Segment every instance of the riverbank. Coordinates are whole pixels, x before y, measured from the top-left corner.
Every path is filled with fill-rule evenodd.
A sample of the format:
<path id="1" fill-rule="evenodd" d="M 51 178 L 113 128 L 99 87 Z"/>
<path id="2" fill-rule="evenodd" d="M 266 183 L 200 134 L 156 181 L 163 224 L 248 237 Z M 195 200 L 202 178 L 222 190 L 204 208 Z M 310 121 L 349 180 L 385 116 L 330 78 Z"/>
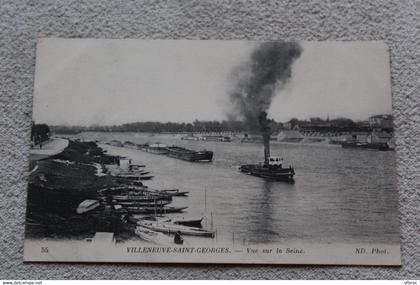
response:
<path id="1" fill-rule="evenodd" d="M 115 162 L 118 157 L 108 155 L 94 142 L 82 142 L 75 140 L 70 140 L 67 147 L 61 153 L 37 162 L 29 177 L 26 233 L 26 237 L 86 238 L 98 231 L 114 232 L 122 237 L 126 234 L 127 228 L 124 215 L 116 211 L 109 205 L 103 204 L 99 209 L 80 215 L 76 213 L 76 209 L 81 202 L 90 199 L 96 200 L 100 198 L 99 190 L 108 187 L 125 185 L 121 181 L 109 175 L 101 175 L 98 171 L 98 166 Z"/>
<path id="2" fill-rule="evenodd" d="M 60 153 L 65 149 L 66 149 L 69 143 L 69 141 L 65 139 L 57 138 L 49 138 L 48 140 L 41 142 L 36 145 L 32 146 L 30 150 L 30 161 L 35 161 L 48 158 L 49 157 L 56 155 Z"/>

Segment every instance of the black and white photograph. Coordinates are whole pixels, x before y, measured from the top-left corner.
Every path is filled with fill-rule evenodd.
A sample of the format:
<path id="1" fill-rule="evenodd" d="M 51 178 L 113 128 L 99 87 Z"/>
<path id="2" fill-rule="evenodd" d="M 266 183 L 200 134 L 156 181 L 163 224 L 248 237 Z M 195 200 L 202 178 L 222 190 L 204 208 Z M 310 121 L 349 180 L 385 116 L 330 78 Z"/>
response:
<path id="1" fill-rule="evenodd" d="M 389 49 L 383 42 L 317 42 L 99 39 L 49 39 L 40 39 L 37 46 L 24 250 L 24 261 L 75 262 L 207 263 L 400 265 L 400 244 L 396 164 L 396 135 L 393 124 Z"/>

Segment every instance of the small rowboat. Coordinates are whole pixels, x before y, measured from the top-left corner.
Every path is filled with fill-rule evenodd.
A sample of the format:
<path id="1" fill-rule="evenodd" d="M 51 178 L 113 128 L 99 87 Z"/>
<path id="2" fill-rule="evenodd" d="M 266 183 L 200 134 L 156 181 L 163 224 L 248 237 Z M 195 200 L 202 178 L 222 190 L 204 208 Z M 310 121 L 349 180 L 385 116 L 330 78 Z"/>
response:
<path id="1" fill-rule="evenodd" d="M 191 227 L 202 228 L 202 223 L 203 217 L 199 219 L 187 219 L 181 218 L 183 219 L 177 218 L 173 219 L 173 220 L 168 217 L 164 216 L 146 216 L 139 218 L 135 218 L 131 216 L 130 215 L 130 220 L 131 222 L 136 223 L 141 220 L 142 221 L 154 221 L 160 223 L 167 223 L 172 222 L 173 224 L 186 226 Z"/>
<path id="2" fill-rule="evenodd" d="M 200 219 L 188 219 L 174 220 L 173 223 L 177 225 L 181 225 L 191 227 L 202 228 L 202 224 L 203 217 Z"/>
<path id="3" fill-rule="evenodd" d="M 186 191 L 179 191 L 179 189 L 161 189 L 163 190 L 155 189 L 150 189 L 150 192 L 153 193 L 164 195 L 169 195 L 174 197 L 177 196 L 188 196 L 186 195 L 190 192 Z"/>
<path id="4" fill-rule="evenodd" d="M 142 239 L 148 242 L 154 243 L 160 245 L 166 245 L 164 246 L 173 245 L 174 243 L 174 239 L 169 236 L 164 234 L 160 232 L 157 232 L 140 226 L 136 226 L 135 233 Z"/>
<path id="5" fill-rule="evenodd" d="M 136 201 L 119 201 L 113 200 L 114 203 L 124 206 L 128 206 L 145 207 L 153 207 L 155 206 L 160 207 L 165 206 L 171 203 L 171 201 L 166 200 L 162 200 L 150 202 Z"/>
<path id="6" fill-rule="evenodd" d="M 140 176 L 139 179 L 142 180 L 150 180 L 155 176 L 150 175 L 146 175 L 144 176 Z"/>
<path id="7" fill-rule="evenodd" d="M 149 180 L 153 178 L 155 176 L 150 175 L 146 175 L 149 173 L 145 173 L 145 175 L 139 174 L 119 174 L 115 177 L 122 179 L 131 180 Z"/>
<path id="8" fill-rule="evenodd" d="M 160 223 L 155 221 L 150 221 L 142 220 L 137 222 L 137 225 L 139 225 L 148 229 L 150 229 L 154 231 L 166 233 L 171 234 L 181 233 L 183 235 L 197 236 L 214 238 L 215 234 L 215 232 L 202 229 L 180 225 L 175 224 L 171 222 L 164 222 Z"/>
<path id="9" fill-rule="evenodd" d="M 112 198 L 120 202 L 121 201 L 126 201 L 135 202 L 133 201 L 142 202 L 149 202 L 168 201 L 172 201 L 172 197 L 170 196 L 164 196 L 146 195 L 112 195 Z"/>
<path id="10" fill-rule="evenodd" d="M 141 207 L 127 206 L 126 208 L 129 212 L 139 214 L 154 214 L 152 213 L 161 214 L 178 213 L 188 208 L 189 207 L 165 207 L 167 206 L 159 207 L 153 207 L 155 206 L 149 207 Z"/>
<path id="11" fill-rule="evenodd" d="M 161 193 L 167 194 L 173 196 L 188 196 L 186 195 L 190 192 L 185 191 L 181 192 L 181 191 L 178 190 L 180 189 L 167 189 L 165 190 L 160 190 Z"/>

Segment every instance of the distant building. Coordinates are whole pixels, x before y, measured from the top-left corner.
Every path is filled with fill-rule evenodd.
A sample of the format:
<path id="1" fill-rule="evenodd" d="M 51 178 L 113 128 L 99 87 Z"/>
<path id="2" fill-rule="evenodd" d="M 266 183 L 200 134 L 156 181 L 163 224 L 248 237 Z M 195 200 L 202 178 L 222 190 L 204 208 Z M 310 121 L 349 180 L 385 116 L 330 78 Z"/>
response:
<path id="1" fill-rule="evenodd" d="M 368 142 L 373 143 L 382 143 L 386 144 L 390 142 L 393 138 L 393 137 L 392 133 L 386 132 L 381 132 L 373 131 L 371 134 L 370 141 Z"/>
<path id="2" fill-rule="evenodd" d="M 283 123 L 282 126 L 283 128 L 287 130 L 291 130 L 292 128 L 292 124 L 289 122 L 285 122 L 287 123 Z"/>
<path id="3" fill-rule="evenodd" d="M 372 132 L 352 132 L 348 134 L 342 135 L 338 140 L 343 142 L 364 143 L 373 143 L 386 144 L 393 140 L 393 134 L 389 132 L 379 131 L 374 131 Z"/>
<path id="4" fill-rule="evenodd" d="M 369 117 L 369 125 L 371 128 L 375 128 L 392 129 L 393 127 L 393 120 L 392 115 L 389 115 L 385 114 L 383 115 L 377 115 Z"/>
<path id="5" fill-rule="evenodd" d="M 343 135 L 339 138 L 340 141 L 345 142 L 364 143 L 368 143 L 370 139 L 370 133 L 368 132 L 351 132 L 351 133 Z"/>
<path id="6" fill-rule="evenodd" d="M 277 141 L 282 142 L 301 142 L 304 138 L 304 136 L 300 133 L 298 131 L 292 130 L 282 130 L 277 137 Z"/>
<path id="7" fill-rule="evenodd" d="M 243 137 L 241 138 L 241 142 L 263 142 L 263 139 L 261 134 L 259 133 L 244 133 Z"/>

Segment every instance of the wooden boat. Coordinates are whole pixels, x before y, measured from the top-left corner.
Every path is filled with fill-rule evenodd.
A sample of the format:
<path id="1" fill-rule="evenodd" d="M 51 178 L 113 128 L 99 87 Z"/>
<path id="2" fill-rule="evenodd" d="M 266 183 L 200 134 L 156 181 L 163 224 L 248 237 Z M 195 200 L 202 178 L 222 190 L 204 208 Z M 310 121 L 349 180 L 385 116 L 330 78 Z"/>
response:
<path id="1" fill-rule="evenodd" d="M 172 197 L 168 195 L 112 195 L 112 197 L 113 199 L 119 201 L 117 202 L 124 201 L 130 201 L 145 202 L 149 202 L 168 201 L 172 201 Z"/>
<path id="2" fill-rule="evenodd" d="M 150 175 L 146 175 L 144 176 L 140 176 L 139 179 L 142 180 L 149 180 L 153 179 L 154 176 Z"/>
<path id="3" fill-rule="evenodd" d="M 169 217 L 163 216 L 151 215 L 147 215 L 149 216 L 140 217 L 142 218 L 137 219 L 136 223 L 141 220 L 148 221 L 156 221 L 160 223 L 167 222 L 171 222 L 171 219 Z"/>
<path id="4" fill-rule="evenodd" d="M 213 157 L 213 153 L 214 152 L 205 150 L 199 151 L 197 151 L 191 150 L 177 146 L 169 146 L 168 148 L 167 146 L 168 153 L 167 155 L 171 157 L 175 158 L 192 162 L 205 161 L 211 162 Z"/>
<path id="5" fill-rule="evenodd" d="M 344 148 L 358 148 L 362 149 L 373 150 L 386 151 L 391 150 L 388 144 L 386 143 L 368 143 L 348 142 L 342 142 L 341 145 Z"/>
<path id="6" fill-rule="evenodd" d="M 145 207 L 153 207 L 155 206 L 160 207 L 165 206 L 171 203 L 171 201 L 163 200 L 155 201 L 151 202 L 135 201 L 121 201 L 113 200 L 113 202 L 119 205 L 126 206 Z"/>
<path id="7" fill-rule="evenodd" d="M 126 171 L 121 171 L 116 174 L 117 175 L 121 177 L 126 177 L 124 176 L 131 177 L 137 177 L 142 175 L 146 175 L 150 173 L 150 171 L 140 170 L 130 170 Z"/>
<path id="8" fill-rule="evenodd" d="M 156 221 L 152 221 L 142 220 L 137 222 L 137 224 L 148 229 L 150 229 L 154 231 L 166 233 L 171 234 L 180 233 L 183 235 L 197 236 L 214 238 L 215 234 L 215 232 L 193 227 L 191 227 L 180 225 L 175 224 L 171 222 L 164 222 L 160 223 Z"/>
<path id="9" fill-rule="evenodd" d="M 160 232 L 158 232 L 145 228 L 141 226 L 137 226 L 135 230 L 135 234 L 139 236 L 142 239 L 148 242 L 150 242 L 159 245 L 169 246 L 174 244 L 174 239 L 171 237 Z"/>
<path id="10" fill-rule="evenodd" d="M 227 142 L 231 142 L 232 140 L 233 139 L 229 136 L 213 135 L 209 135 L 207 136 L 203 136 L 199 137 L 199 140 L 206 141 L 210 141 Z"/>
<path id="11" fill-rule="evenodd" d="M 129 185 L 121 185 L 123 186 L 106 187 L 99 190 L 98 191 L 99 193 L 114 192 L 118 192 L 118 193 L 122 191 L 131 191 L 139 193 L 143 193 L 147 191 L 147 187 L 143 186 Z"/>
<path id="12" fill-rule="evenodd" d="M 181 218 L 183 219 L 176 218 L 173 220 L 168 217 L 164 216 L 158 216 L 152 215 L 154 216 L 145 216 L 140 218 L 136 218 L 132 217 L 130 221 L 136 223 L 140 220 L 147 221 L 155 221 L 159 223 L 172 222 L 177 225 L 181 225 L 185 226 L 190 227 L 202 228 L 202 224 L 203 217 L 199 219 L 187 219 Z"/>
<path id="13" fill-rule="evenodd" d="M 186 195 L 190 192 L 186 191 L 179 191 L 179 189 L 165 189 L 167 190 L 163 189 L 165 190 L 161 190 L 158 192 L 166 194 L 173 196 L 188 196 Z"/>
<path id="14" fill-rule="evenodd" d="M 141 207 L 127 206 L 126 208 L 129 212 L 139 214 L 154 214 L 152 213 L 159 214 L 179 213 L 188 208 L 189 207 L 168 207 L 164 206 L 160 207 L 153 206 L 149 207 Z"/>
<path id="15" fill-rule="evenodd" d="M 78 214 L 82 214 L 90 211 L 100 206 L 100 204 L 98 200 L 85 200 L 79 204 L 76 210 L 76 211 Z"/>
<path id="16" fill-rule="evenodd" d="M 191 227 L 202 228 L 202 223 L 203 217 L 200 219 L 182 219 L 174 220 L 173 223 L 177 225 L 181 225 Z"/>
<path id="17" fill-rule="evenodd" d="M 146 175 L 132 174 L 119 174 L 115 176 L 118 177 L 116 178 L 123 179 L 136 181 L 139 180 L 150 180 L 155 176 L 150 175 Z"/>
<path id="18" fill-rule="evenodd" d="M 124 147 L 126 148 L 137 149 L 137 145 L 134 143 L 129 141 L 125 141 L 123 144 Z"/>
<path id="19" fill-rule="evenodd" d="M 179 189 L 164 189 L 160 190 L 156 189 L 150 190 L 152 192 L 150 193 L 155 193 L 165 195 L 169 195 L 174 197 L 175 196 L 188 196 L 189 191 L 179 191 Z"/>

